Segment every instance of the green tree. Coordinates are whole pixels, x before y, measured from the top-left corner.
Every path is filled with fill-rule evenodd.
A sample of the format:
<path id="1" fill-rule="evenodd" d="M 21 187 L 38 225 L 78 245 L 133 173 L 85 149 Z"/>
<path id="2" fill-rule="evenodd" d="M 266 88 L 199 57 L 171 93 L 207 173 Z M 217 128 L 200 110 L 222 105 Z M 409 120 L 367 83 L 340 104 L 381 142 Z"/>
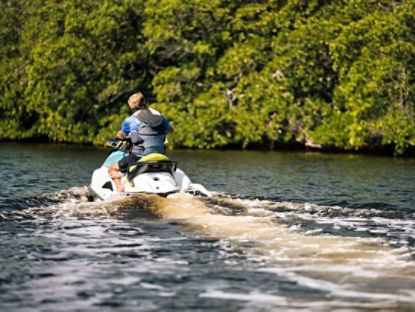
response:
<path id="1" fill-rule="evenodd" d="M 325 144 L 348 149 L 358 149 L 384 145 L 390 145 L 394 146 L 396 154 L 400 154 L 410 147 L 414 147 L 415 139 L 415 105 L 414 90 L 415 32 L 412 26 L 414 21 L 414 4 L 410 2 L 397 5 L 388 1 L 373 3 L 362 18 L 344 26 L 341 33 L 332 44 L 331 53 L 334 60 L 334 68 L 339 75 L 339 82 L 335 90 L 333 98 L 334 107 L 330 115 L 314 133 L 316 139 Z M 349 11 L 356 7 L 348 7 Z"/>
<path id="2" fill-rule="evenodd" d="M 0 3 L 0 76 L 2 80 L 0 104 L 0 139 L 45 138 L 56 141 L 102 144 L 118 130 L 124 118 L 130 114 L 126 101 L 131 94 L 139 90 L 172 122 L 176 130 L 170 141 L 170 146 L 198 148 L 239 147 L 243 148 L 263 146 L 272 149 L 286 143 L 315 147 L 334 147 L 347 150 L 358 150 L 392 146 L 398 155 L 415 148 L 414 50 L 414 26 L 415 13 L 413 1 L 367 0 L 287 0 L 283 1 L 261 0 L 252 1 L 206 0 L 182 1 L 177 0 L 75 1 L 70 0 L 24 1 L 9 0 Z"/>

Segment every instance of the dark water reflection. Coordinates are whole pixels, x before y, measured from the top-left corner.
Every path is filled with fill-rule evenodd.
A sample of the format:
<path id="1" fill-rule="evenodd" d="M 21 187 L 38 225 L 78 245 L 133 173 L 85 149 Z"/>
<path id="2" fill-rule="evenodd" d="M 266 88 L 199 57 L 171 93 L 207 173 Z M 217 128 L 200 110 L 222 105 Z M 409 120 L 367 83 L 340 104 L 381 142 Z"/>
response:
<path id="1" fill-rule="evenodd" d="M 174 150 L 167 152 L 169 156 L 179 162 L 179 166 L 188 174 L 191 179 L 203 184 L 212 190 L 252 197 L 333 205 L 339 204 L 354 207 L 388 207 L 401 210 L 412 210 L 415 197 L 415 159 L 353 155 L 289 152 L 221 151 L 202 151 Z M 71 146 L 44 144 L 21 144 L 3 143 L 0 149 L 1 157 L 0 163 L 4 184 L 0 196 L 4 198 L 20 198 L 68 188 L 74 186 L 88 185 L 93 169 L 103 162 L 108 151 L 84 146 Z"/>
<path id="2" fill-rule="evenodd" d="M 204 183 L 209 185 L 210 189 L 254 197 L 281 200 L 287 200 L 328 205 L 334 205 L 339 204 L 354 207 L 367 207 L 372 205 L 377 206 L 408 210 L 414 209 L 415 191 L 415 159 L 408 159 L 337 154 L 274 152 L 232 151 L 174 151 L 171 155 L 181 163 L 185 170 L 194 178 L 202 177 Z"/>
<path id="3" fill-rule="evenodd" d="M 0 164 L 2 179 L 0 186 L 0 311 L 7 311 L 209 311 L 273 311 L 277 310 L 332 311 L 410 310 L 415 303 L 414 217 L 415 159 L 349 155 L 331 155 L 316 153 L 175 150 L 168 153 L 194 182 L 201 183 L 217 195 L 205 204 L 216 211 L 188 217 L 155 217 L 150 211 L 124 211 L 89 201 L 87 186 L 93 170 L 103 162 L 108 151 L 91 147 L 58 145 L 0 143 Z M 198 205 L 196 201 L 178 202 L 177 208 L 186 212 L 187 205 Z"/>

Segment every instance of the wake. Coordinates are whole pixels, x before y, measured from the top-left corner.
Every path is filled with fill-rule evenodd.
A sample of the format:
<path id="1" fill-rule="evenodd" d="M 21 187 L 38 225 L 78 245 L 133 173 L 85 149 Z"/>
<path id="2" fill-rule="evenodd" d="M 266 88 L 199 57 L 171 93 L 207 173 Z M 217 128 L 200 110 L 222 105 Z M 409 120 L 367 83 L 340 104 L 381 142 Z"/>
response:
<path id="1" fill-rule="evenodd" d="M 193 196 L 189 194 L 181 193 L 172 194 L 165 198 L 149 194 L 140 194 L 115 196 L 104 202 L 93 201 L 87 188 L 73 188 L 68 190 L 40 196 L 32 200 L 26 209 L 13 209 L 0 212 L 1 221 L 29 219 L 39 220 L 118 219 L 157 218 L 172 220 L 180 220 L 179 224 L 183 229 L 197 233 L 203 237 L 219 239 L 221 243 L 244 253 L 246 257 L 255 263 L 260 263 L 258 270 L 280 275 L 300 285 L 327 291 L 328 288 L 332 295 L 346 297 L 362 297 L 368 300 L 391 299 L 401 302 L 415 302 L 415 279 L 414 248 L 403 243 L 399 244 L 387 239 L 387 235 L 403 224 L 409 235 L 413 235 L 413 216 L 407 214 L 402 218 L 388 219 L 385 210 L 357 210 L 348 208 L 323 206 L 231 197 L 217 193 L 211 198 Z M 384 235 L 378 235 L 371 230 L 375 223 L 379 233 Z"/>

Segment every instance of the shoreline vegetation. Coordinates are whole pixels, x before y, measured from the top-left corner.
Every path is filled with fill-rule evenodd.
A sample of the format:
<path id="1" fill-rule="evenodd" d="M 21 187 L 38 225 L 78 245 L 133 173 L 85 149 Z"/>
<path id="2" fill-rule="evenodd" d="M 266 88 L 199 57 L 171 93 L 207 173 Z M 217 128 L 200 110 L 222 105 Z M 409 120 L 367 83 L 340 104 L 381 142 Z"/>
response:
<path id="1" fill-rule="evenodd" d="M 330 152 L 373 153 L 414 157 L 415 153 L 415 26 L 415 2 L 411 0 L 324 1 L 320 0 L 253 1 L 205 0 L 120 0 L 108 1 L 38 0 L 28 1 L 10 0 L 0 2 L 0 90 L 0 141 L 47 142 L 102 145 L 119 130 L 123 119 L 130 114 L 126 104 L 129 96 L 136 91 L 143 92 L 153 107 L 161 111 L 174 127 L 176 132 L 169 138 L 169 148 L 214 149 L 304 150 Z"/>
<path id="2" fill-rule="evenodd" d="M 341 148 L 329 147 L 314 147 L 306 146 L 300 143 L 294 143 L 292 144 L 280 144 L 274 145 L 272 149 L 266 145 L 249 145 L 242 149 L 239 145 L 228 145 L 211 149 L 218 151 L 241 151 L 274 152 L 283 152 L 318 153 L 333 154 L 379 156 L 384 157 L 415 158 L 415 148 L 406 149 L 405 153 L 397 155 L 394 150 L 394 146 L 378 146 L 356 150 L 346 150 Z M 111 148 L 105 144 L 94 144 L 91 142 L 87 143 L 63 142 L 54 142 L 47 138 L 32 138 L 28 139 L 19 139 L 21 140 L 4 139 L 0 140 L 0 143 L 21 144 L 51 144 L 59 146 L 61 144 L 68 146 L 91 147 L 99 148 L 107 151 Z M 195 147 L 175 147 L 167 144 L 166 147 L 167 151 L 176 149 L 189 150 L 203 150 Z"/>

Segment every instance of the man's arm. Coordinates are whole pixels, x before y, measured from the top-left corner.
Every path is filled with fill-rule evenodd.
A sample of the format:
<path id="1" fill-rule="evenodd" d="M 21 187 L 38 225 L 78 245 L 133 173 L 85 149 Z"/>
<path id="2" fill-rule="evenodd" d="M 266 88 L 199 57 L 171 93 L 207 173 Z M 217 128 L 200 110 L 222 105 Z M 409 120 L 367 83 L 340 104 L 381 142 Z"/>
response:
<path id="1" fill-rule="evenodd" d="M 174 131 L 173 127 L 170 124 L 165 118 L 162 114 L 161 117 L 163 121 L 163 123 L 167 133 L 173 133 Z"/>

